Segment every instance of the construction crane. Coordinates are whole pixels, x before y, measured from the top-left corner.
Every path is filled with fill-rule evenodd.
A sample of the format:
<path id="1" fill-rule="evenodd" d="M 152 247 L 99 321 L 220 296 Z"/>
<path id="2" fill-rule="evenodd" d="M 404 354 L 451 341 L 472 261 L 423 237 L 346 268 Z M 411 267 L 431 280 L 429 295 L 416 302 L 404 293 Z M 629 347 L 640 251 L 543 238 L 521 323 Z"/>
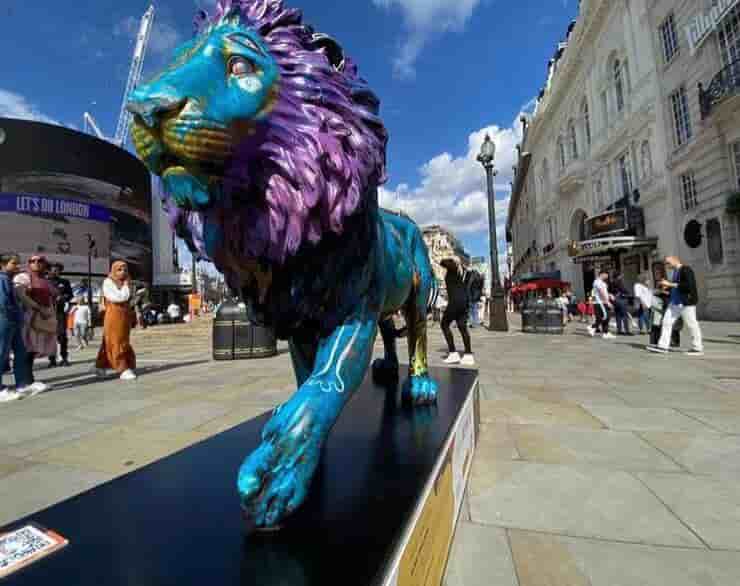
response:
<path id="1" fill-rule="evenodd" d="M 84 131 L 87 132 L 91 129 L 98 138 L 105 140 L 107 139 L 102 132 L 98 126 L 96 122 L 90 113 L 84 112 L 83 116 L 84 122 Z"/>
<path id="2" fill-rule="evenodd" d="M 131 93 L 137 86 L 140 80 L 147 47 L 154 19 L 155 9 L 151 4 L 142 17 L 137 37 L 131 64 L 119 114 L 115 134 L 112 139 L 105 136 L 90 113 L 85 112 L 83 116 L 85 132 L 88 132 L 91 128 L 97 137 L 111 142 L 122 148 L 124 147 L 132 117 L 125 107 Z"/>
<path id="3" fill-rule="evenodd" d="M 146 51 L 153 23 L 155 10 L 151 4 L 142 17 L 126 86 L 124 91 L 123 98 L 113 142 L 120 147 L 124 146 L 132 117 L 131 113 L 125 108 L 131 92 L 136 88 L 140 80 Z"/>

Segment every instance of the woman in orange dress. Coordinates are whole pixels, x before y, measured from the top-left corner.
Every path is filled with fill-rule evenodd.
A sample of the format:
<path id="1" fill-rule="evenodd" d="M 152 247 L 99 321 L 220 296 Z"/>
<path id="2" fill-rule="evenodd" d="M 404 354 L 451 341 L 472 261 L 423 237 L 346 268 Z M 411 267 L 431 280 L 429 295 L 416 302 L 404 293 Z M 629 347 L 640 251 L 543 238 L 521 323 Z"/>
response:
<path id="1" fill-rule="evenodd" d="M 127 263 L 123 261 L 115 261 L 112 265 L 109 276 L 104 280 L 102 293 L 104 298 L 105 312 L 102 344 L 97 357 L 96 368 L 98 376 L 105 376 L 106 369 L 112 369 L 119 373 L 121 380 L 135 380 L 136 357 L 130 342 L 130 334 L 133 316 L 133 310 L 131 305 L 132 295 Z"/>

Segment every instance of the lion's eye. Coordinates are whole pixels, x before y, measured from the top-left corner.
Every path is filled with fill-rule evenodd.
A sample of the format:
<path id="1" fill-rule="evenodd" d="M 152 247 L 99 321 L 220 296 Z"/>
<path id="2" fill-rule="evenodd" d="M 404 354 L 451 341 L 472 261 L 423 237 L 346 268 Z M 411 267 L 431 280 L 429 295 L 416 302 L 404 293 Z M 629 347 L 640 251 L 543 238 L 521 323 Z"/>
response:
<path id="1" fill-rule="evenodd" d="M 228 64 L 228 68 L 229 74 L 238 77 L 254 74 L 256 71 L 255 65 L 250 61 L 242 57 L 232 57 Z"/>

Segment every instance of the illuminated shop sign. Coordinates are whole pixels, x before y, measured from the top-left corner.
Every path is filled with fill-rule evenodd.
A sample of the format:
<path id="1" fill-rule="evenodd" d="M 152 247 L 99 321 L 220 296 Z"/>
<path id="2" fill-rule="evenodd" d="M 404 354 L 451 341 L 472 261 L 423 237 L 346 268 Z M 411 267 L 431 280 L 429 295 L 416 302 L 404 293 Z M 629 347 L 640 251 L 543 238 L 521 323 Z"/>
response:
<path id="1" fill-rule="evenodd" d="M 590 233 L 592 239 L 600 236 L 627 231 L 627 218 L 625 209 L 619 209 L 599 215 L 588 219 L 587 224 L 590 228 Z"/>

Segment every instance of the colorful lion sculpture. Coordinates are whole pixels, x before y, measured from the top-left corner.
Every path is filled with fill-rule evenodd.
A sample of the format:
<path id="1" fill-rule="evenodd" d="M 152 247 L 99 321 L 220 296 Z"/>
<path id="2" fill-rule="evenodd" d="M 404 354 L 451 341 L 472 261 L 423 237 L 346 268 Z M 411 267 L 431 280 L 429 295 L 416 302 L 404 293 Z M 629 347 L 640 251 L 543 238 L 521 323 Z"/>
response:
<path id="1" fill-rule="evenodd" d="M 418 227 L 407 218 L 378 209 L 377 187 L 385 181 L 386 130 L 379 116 L 379 102 L 337 42 L 303 24 L 300 11 L 284 7 L 282 0 L 221 0 L 212 16 L 201 13 L 196 21 L 196 37 L 177 50 L 170 66 L 131 95 L 128 108 L 134 115 L 132 138 L 142 160 L 161 179 L 171 226 L 197 256 L 212 260 L 234 290 L 239 291 L 282 339 L 288 339 L 298 387 L 296 394 L 276 409 L 262 432 L 262 444 L 246 458 L 239 471 L 237 486 L 245 515 L 256 528 L 275 527 L 305 500 L 323 445 L 336 419 L 365 376 L 379 328 L 385 345 L 385 356 L 372 364 L 376 380 L 392 380 L 399 370 L 392 315 L 402 309 L 406 315 L 410 368 L 401 396 L 415 406 L 436 402 L 437 385 L 427 371 L 426 313 L 435 286 L 427 250 Z"/>

